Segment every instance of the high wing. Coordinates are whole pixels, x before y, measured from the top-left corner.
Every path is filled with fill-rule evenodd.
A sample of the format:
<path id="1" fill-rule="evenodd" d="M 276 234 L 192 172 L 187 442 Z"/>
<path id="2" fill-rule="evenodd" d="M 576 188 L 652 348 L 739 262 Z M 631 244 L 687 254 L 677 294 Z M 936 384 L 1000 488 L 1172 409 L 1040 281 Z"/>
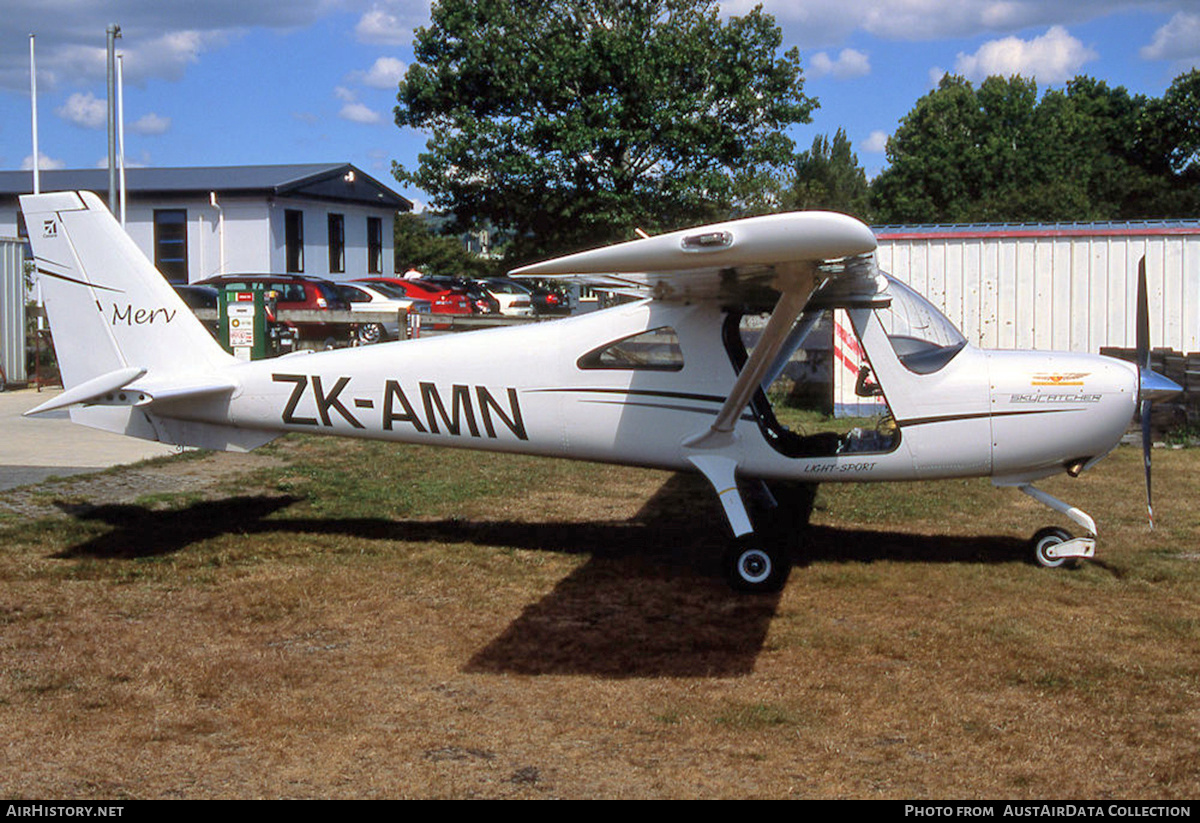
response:
<path id="1" fill-rule="evenodd" d="M 733 427 L 765 378 L 778 367 L 776 360 L 804 308 L 818 291 L 861 292 L 864 300 L 874 300 L 882 290 L 872 264 L 827 268 L 824 264 L 867 256 L 876 249 L 876 239 L 866 224 L 846 215 L 828 212 L 796 212 L 747 218 L 659 235 L 561 257 L 513 270 L 512 276 L 577 280 L 599 288 L 661 300 L 689 303 L 711 301 L 774 307 L 765 329 L 710 427 L 685 441 L 691 462 L 713 482 L 737 535 L 751 531 L 751 525 L 736 491 L 736 461 L 727 454 L 736 436 Z"/>
<path id="2" fill-rule="evenodd" d="M 774 282 L 782 267 L 810 273 L 796 285 L 811 292 L 815 286 L 815 267 L 822 262 L 871 253 L 877 244 L 870 228 L 854 218 L 838 213 L 813 211 L 766 215 L 725 222 L 634 240 L 525 266 L 510 273 L 515 277 L 535 277 L 579 281 L 597 288 L 679 302 L 760 299 L 766 290 L 785 291 Z"/>
<path id="3" fill-rule="evenodd" d="M 667 301 L 690 302 L 713 301 L 774 307 L 765 330 L 714 423 L 711 432 L 729 432 L 765 376 L 771 372 L 776 356 L 791 332 L 794 322 L 818 289 L 842 292 L 860 290 L 870 300 L 879 290 L 873 272 L 863 279 L 864 266 L 841 266 L 831 270 L 824 264 L 870 254 L 876 247 L 876 238 L 867 226 L 853 217 L 833 212 L 811 211 L 759 216 L 693 228 L 586 251 L 519 268 L 510 273 L 515 277 L 537 277 L 579 281 L 603 289 Z"/>

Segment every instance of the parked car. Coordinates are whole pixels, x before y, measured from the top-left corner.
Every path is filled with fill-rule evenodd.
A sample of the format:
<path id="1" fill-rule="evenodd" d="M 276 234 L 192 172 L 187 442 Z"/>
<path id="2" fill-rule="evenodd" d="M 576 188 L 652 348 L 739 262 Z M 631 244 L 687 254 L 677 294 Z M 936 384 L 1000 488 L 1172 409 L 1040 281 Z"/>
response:
<path id="1" fill-rule="evenodd" d="M 404 338 L 405 330 L 401 328 L 398 315 L 399 311 L 429 313 L 432 306 L 428 300 L 410 298 L 406 293 L 387 283 L 359 283 L 336 283 L 337 292 L 350 304 L 351 311 L 392 312 L 398 319 L 390 322 L 364 322 L 358 326 L 358 341 L 364 345 Z"/>
<path id="2" fill-rule="evenodd" d="M 570 313 L 571 307 L 569 298 L 562 293 L 530 284 L 533 294 L 533 302 L 535 313 L 546 315 L 566 315 Z"/>
<path id="3" fill-rule="evenodd" d="M 386 277 L 380 276 L 355 280 L 350 282 L 370 284 L 383 283 L 395 286 L 403 290 L 409 298 L 427 300 L 431 305 L 431 313 L 436 314 L 468 315 L 475 313 L 469 298 L 465 293 L 458 293 L 420 279 L 406 279 L 398 277 Z"/>
<path id="4" fill-rule="evenodd" d="M 542 315 L 562 315 L 570 313 L 570 305 L 567 297 L 551 290 L 538 286 L 530 281 L 519 281 L 511 278 L 501 277 L 488 278 L 483 281 L 489 289 L 493 288 L 493 284 L 514 287 L 525 291 L 529 294 L 532 307 L 535 314 Z"/>
<path id="5" fill-rule="evenodd" d="M 527 287 L 515 281 L 502 278 L 490 278 L 480 282 L 500 303 L 500 313 L 506 316 L 531 316 L 535 313 L 532 301 L 532 293 Z"/>
<path id="6" fill-rule="evenodd" d="M 184 303 L 194 312 L 198 310 L 210 310 L 213 314 L 211 319 L 200 319 L 202 324 L 216 339 L 218 335 L 218 321 L 216 314 L 218 307 L 218 291 L 215 287 L 203 285 L 187 285 L 179 284 L 173 286 L 177 294 L 182 298 Z"/>
<path id="7" fill-rule="evenodd" d="M 210 285 L 220 289 L 232 287 L 255 291 L 274 292 L 276 296 L 276 308 L 280 311 L 309 310 L 314 311 L 351 311 L 351 305 L 337 293 L 336 284 L 326 279 L 294 274 L 227 274 L 214 276 L 197 282 L 201 285 Z M 296 337 L 302 342 L 319 344 L 326 348 L 349 344 L 355 333 L 354 325 L 343 322 L 284 322 L 295 329 Z"/>
<path id="8" fill-rule="evenodd" d="M 484 314 L 500 313 L 501 309 L 500 302 L 483 286 L 477 282 L 458 277 L 444 276 L 427 276 L 422 280 L 458 292 L 465 293 L 471 300 L 475 313 Z"/>

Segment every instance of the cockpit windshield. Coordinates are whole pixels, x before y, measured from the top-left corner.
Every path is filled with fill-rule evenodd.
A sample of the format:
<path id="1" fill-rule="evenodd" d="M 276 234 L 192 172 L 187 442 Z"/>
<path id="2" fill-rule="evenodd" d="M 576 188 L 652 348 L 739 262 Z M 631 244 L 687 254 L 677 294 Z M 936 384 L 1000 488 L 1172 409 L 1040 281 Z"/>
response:
<path id="1" fill-rule="evenodd" d="M 889 306 L 877 309 L 877 314 L 898 358 L 910 371 L 920 374 L 930 374 L 942 368 L 966 345 L 966 338 L 935 306 L 908 286 L 888 275 L 888 291 L 892 299 Z"/>

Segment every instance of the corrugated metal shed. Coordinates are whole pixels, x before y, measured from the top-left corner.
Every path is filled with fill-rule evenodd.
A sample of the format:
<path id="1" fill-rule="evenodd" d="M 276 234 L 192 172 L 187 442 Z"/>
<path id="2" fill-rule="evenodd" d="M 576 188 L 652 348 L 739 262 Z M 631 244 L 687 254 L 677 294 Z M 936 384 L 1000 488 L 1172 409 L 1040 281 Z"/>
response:
<path id="1" fill-rule="evenodd" d="M 1188 352 L 1200 351 L 1200 220 L 1177 221 L 1018 225 L 876 226 L 878 265 L 932 300 L 975 344 L 989 348 L 1023 348 L 1096 352 L 1102 347 L 1134 347 L 1137 263 L 1146 256 L 1153 346 Z"/>
<path id="2" fill-rule="evenodd" d="M 23 384 L 27 381 L 25 326 L 24 246 L 19 240 L 0 237 L 0 367 L 3 371 L 2 383 L 7 384 Z"/>

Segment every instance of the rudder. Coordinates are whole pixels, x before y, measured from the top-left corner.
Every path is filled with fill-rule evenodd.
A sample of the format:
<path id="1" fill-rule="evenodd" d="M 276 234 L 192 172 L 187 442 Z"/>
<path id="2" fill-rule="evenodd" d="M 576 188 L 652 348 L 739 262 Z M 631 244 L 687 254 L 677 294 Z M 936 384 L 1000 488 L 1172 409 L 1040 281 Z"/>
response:
<path id="1" fill-rule="evenodd" d="M 119 225 L 99 198 L 89 192 L 61 192 L 20 197 L 34 252 L 34 258 L 64 386 L 68 390 L 92 380 L 131 369 L 143 370 L 152 379 L 166 372 L 206 373 L 235 361 L 225 353 L 165 279 Z"/>

